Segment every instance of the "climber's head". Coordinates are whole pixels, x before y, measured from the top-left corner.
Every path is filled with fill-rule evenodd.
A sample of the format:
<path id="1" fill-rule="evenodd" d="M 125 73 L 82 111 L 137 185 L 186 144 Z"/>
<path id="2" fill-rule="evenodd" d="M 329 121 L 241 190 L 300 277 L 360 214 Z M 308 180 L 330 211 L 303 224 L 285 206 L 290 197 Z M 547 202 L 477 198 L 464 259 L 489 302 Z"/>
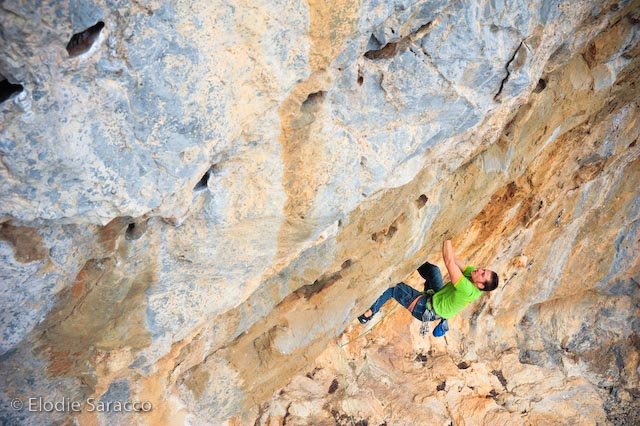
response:
<path id="1" fill-rule="evenodd" d="M 479 289 L 483 291 L 491 291 L 497 288 L 499 280 L 496 272 L 486 269 L 476 269 L 471 272 L 471 279 L 474 285 Z"/>

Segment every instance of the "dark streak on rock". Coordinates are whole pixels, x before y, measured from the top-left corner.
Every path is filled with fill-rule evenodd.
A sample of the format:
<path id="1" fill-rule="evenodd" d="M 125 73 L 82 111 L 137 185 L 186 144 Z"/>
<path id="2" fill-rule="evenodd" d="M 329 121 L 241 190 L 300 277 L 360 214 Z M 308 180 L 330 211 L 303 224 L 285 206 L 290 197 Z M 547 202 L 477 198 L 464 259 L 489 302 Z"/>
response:
<path id="1" fill-rule="evenodd" d="M 503 90 L 504 86 L 509 79 L 510 75 L 510 71 L 509 68 L 511 64 L 515 59 L 520 49 L 523 45 L 524 41 L 522 41 L 518 46 L 515 51 L 514 53 L 505 66 L 506 75 L 501 82 L 500 86 L 498 91 L 494 97 L 494 101 L 499 101 L 499 98 Z"/>

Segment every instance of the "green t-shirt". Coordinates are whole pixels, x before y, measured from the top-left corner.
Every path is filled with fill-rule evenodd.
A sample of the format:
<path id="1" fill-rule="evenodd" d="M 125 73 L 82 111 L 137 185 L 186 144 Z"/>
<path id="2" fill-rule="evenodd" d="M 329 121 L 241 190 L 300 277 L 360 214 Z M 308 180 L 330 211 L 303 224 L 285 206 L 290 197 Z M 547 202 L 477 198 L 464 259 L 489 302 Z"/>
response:
<path id="1" fill-rule="evenodd" d="M 471 276 L 471 271 L 478 269 L 468 265 L 463 272 L 463 276 L 459 280 L 455 287 L 450 281 L 439 291 L 432 296 L 434 311 L 443 318 L 449 319 L 455 315 L 468 304 L 476 300 L 482 295 L 482 291 L 477 288 L 470 280 Z"/>

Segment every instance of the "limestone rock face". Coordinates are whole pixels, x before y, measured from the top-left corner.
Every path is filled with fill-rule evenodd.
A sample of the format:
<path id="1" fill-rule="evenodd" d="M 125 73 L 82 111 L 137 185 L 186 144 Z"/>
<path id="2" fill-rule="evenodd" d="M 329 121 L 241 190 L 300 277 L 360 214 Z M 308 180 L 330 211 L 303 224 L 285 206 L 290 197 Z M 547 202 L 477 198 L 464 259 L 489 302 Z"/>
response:
<path id="1" fill-rule="evenodd" d="M 447 2 L 442 0 L 190 2 L 92 0 L 31 2 L 7 0 L 0 5 L 0 279 L 0 359 L 2 424 L 372 425 L 491 424 L 639 424 L 640 390 L 640 233 L 640 118 L 640 1 Z M 446 338 L 420 337 L 418 322 L 391 301 L 367 328 L 354 321 L 385 288 L 401 280 L 421 288 L 415 268 L 427 259 L 442 265 L 439 250 L 443 239 L 452 239 L 458 256 L 499 272 L 501 285 L 452 319 Z M 38 399 L 79 404 L 49 411 L 30 404 Z M 125 401 L 138 404 L 136 410 L 116 408 Z"/>

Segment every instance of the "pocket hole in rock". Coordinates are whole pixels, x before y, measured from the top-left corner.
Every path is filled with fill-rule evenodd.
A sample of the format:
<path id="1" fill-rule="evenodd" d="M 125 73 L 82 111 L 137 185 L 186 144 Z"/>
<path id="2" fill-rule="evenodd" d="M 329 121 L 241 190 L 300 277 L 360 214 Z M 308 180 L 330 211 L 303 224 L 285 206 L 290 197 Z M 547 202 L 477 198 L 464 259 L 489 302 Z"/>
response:
<path id="1" fill-rule="evenodd" d="M 193 190 L 197 192 L 208 188 L 208 184 L 210 177 L 214 170 L 215 166 L 216 165 L 212 165 L 202 177 L 200 180 L 195 186 Z"/>
<path id="2" fill-rule="evenodd" d="M 101 20 L 99 22 L 83 31 L 75 34 L 71 38 L 66 47 L 67 52 L 71 58 L 78 56 L 90 50 L 105 25 Z"/>
<path id="3" fill-rule="evenodd" d="M 146 221 L 139 224 L 137 224 L 134 222 L 128 224 L 125 234 L 125 240 L 138 240 L 145 233 L 146 229 Z"/>
<path id="4" fill-rule="evenodd" d="M 326 93 L 325 91 L 320 91 L 309 94 L 305 101 L 302 104 L 300 110 L 303 112 L 314 112 L 318 110 L 323 101 L 325 97 Z"/>
<path id="5" fill-rule="evenodd" d="M 421 194 L 417 200 L 415 202 L 418 209 L 422 209 L 426 204 L 428 202 L 428 198 L 425 194 Z"/>
<path id="6" fill-rule="evenodd" d="M 16 95 L 20 93 L 24 90 L 23 86 L 19 84 L 14 84 L 10 82 L 4 77 L 0 75 L 0 103 L 2 103 Z"/>
<path id="7" fill-rule="evenodd" d="M 328 393 L 331 394 L 335 393 L 339 386 L 339 383 L 337 379 L 334 379 L 331 384 L 329 388 Z"/>
<path id="8" fill-rule="evenodd" d="M 398 230 L 397 226 L 391 225 L 385 233 L 385 237 L 388 239 L 394 238 L 393 237 Z"/>
<path id="9" fill-rule="evenodd" d="M 547 84 L 545 80 L 544 79 L 540 79 L 535 89 L 534 88 L 534 93 L 540 93 L 546 88 Z"/>
<path id="10" fill-rule="evenodd" d="M 417 354 L 414 360 L 414 361 L 423 363 L 424 365 L 428 360 L 428 359 L 427 355 L 420 353 L 421 354 Z"/>

